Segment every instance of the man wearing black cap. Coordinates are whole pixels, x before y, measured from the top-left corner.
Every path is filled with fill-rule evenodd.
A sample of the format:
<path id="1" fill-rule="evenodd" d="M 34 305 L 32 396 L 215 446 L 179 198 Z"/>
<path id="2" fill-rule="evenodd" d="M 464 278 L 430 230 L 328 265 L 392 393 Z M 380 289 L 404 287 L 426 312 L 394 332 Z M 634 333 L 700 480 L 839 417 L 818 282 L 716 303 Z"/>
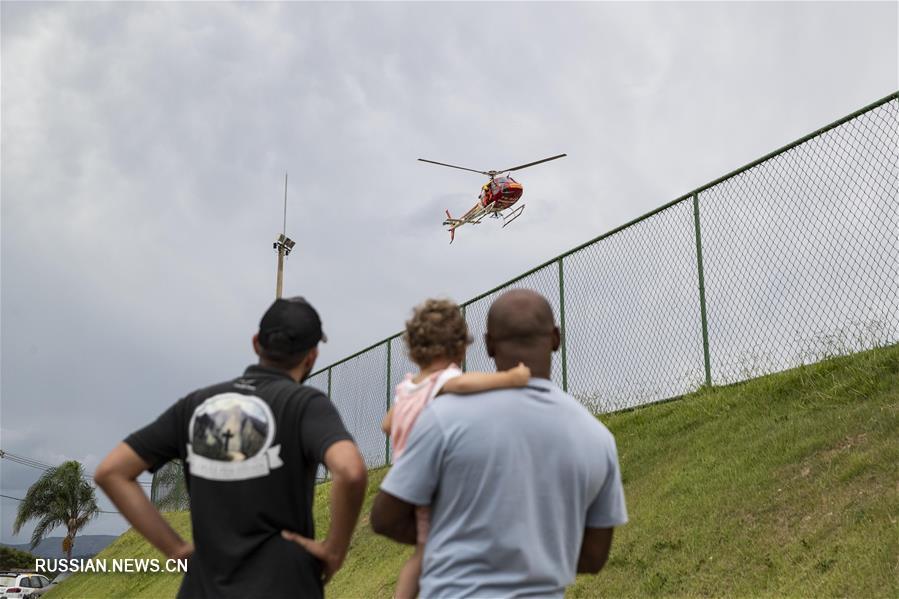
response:
<path id="1" fill-rule="evenodd" d="M 154 422 L 128 436 L 99 465 L 94 478 L 129 522 L 168 558 L 191 558 L 177 597 L 322 597 L 322 585 L 342 566 L 362 503 L 367 476 L 364 462 L 332 403 L 321 391 L 299 384 L 310 374 L 318 354 L 317 343 L 326 340 L 318 314 L 304 298 L 278 299 L 263 316 L 252 344 L 260 360 L 237 379 L 195 391 L 174 404 Z M 172 459 L 183 459 L 190 498 L 194 545 L 184 540 L 168 525 L 135 481 L 144 470 L 155 471 Z M 330 501 L 331 522 L 326 540 L 314 541 L 312 502 L 316 470 L 323 462 L 333 477 Z"/>

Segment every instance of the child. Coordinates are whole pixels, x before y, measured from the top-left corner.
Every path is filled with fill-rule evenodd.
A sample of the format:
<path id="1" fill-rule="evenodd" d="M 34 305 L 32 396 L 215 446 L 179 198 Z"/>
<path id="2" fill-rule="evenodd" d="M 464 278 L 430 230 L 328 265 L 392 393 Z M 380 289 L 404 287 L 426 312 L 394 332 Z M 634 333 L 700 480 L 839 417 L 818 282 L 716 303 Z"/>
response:
<path id="1" fill-rule="evenodd" d="M 418 375 L 407 374 L 405 378 L 396 388 L 395 401 L 382 422 L 382 428 L 390 437 L 395 458 L 402 454 L 417 417 L 427 404 L 442 393 L 468 394 L 494 389 L 525 386 L 530 378 L 530 370 L 522 364 L 511 370 L 497 373 L 464 373 L 456 366 L 464 360 L 466 348 L 472 341 L 465 321 L 458 306 L 451 301 L 430 299 L 415 308 L 411 319 L 407 321 L 404 338 L 410 357 L 420 370 Z M 401 570 L 395 595 L 396 599 L 414 599 L 418 593 L 418 582 L 421 572 L 423 552 L 430 521 L 430 507 L 416 507 L 417 533 L 417 545 L 414 553 Z"/>

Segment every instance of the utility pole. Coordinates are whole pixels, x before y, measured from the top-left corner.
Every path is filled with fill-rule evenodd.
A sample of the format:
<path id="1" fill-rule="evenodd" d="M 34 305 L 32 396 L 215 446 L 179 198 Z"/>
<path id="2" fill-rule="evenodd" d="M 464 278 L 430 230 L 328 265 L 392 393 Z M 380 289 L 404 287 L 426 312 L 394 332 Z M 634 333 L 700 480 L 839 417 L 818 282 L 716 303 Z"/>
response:
<path id="1" fill-rule="evenodd" d="M 276 291 L 276 299 L 280 299 L 282 295 L 284 258 L 289 255 L 295 244 L 296 243 L 286 236 L 287 195 L 287 174 L 285 171 L 284 209 L 283 225 L 282 232 L 273 244 L 273 249 L 275 249 L 278 255 Z"/>

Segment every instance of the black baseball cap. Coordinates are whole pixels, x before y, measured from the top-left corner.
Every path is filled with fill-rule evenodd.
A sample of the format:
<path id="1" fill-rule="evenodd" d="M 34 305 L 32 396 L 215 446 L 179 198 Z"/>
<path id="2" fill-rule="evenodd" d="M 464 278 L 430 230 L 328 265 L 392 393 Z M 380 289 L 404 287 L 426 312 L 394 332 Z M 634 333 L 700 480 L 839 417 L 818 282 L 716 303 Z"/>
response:
<path id="1" fill-rule="evenodd" d="M 327 342 L 327 338 L 323 331 L 320 318 L 316 310 L 301 296 L 289 298 L 280 298 L 275 301 L 264 314 L 260 322 L 258 339 L 260 344 L 264 349 L 286 355 L 294 355 L 311 349 L 320 341 Z"/>

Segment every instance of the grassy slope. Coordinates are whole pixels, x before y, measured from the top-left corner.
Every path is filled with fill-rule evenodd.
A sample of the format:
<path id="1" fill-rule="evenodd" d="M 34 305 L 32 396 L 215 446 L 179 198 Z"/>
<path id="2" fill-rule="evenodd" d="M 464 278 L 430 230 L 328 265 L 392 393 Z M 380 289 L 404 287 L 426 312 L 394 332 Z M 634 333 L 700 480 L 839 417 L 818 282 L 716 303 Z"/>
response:
<path id="1" fill-rule="evenodd" d="M 673 595 L 899 596 L 899 347 L 894 347 L 831 360 L 727 388 L 705 390 L 673 402 L 601 418 L 616 435 L 632 523 L 617 531 L 610 562 L 599 576 L 581 576 L 568 592 L 571 597 Z M 367 525 L 369 504 L 385 471 L 372 471 L 365 511 L 347 563 L 328 588 L 331 597 L 388 597 L 408 550 L 373 535 Z M 155 574 L 75 576 L 51 597 L 172 597 L 179 577 Z M 152 551 L 130 531 L 98 557 L 150 556 Z M 327 528 L 326 485 L 318 489 L 316 519 L 320 531 Z M 190 528 L 186 514 L 173 514 L 172 521 L 181 532 Z"/>
<path id="2" fill-rule="evenodd" d="M 174 597 L 180 585 L 182 575 L 176 574 L 150 573 L 108 573 L 81 573 L 73 575 L 57 588 L 45 594 L 44 597 L 60 598 L 67 597 L 82 599 L 103 598 L 126 598 L 157 599 L 163 597 Z M 143 538 L 133 530 L 129 530 L 98 554 L 94 558 L 109 560 L 120 558 L 155 558 L 164 561 L 164 556 L 147 543 Z M 189 538 L 190 534 L 189 512 L 166 513 L 166 518 L 179 533 Z M 112 561 L 107 561 L 107 567 L 112 569 Z"/>

